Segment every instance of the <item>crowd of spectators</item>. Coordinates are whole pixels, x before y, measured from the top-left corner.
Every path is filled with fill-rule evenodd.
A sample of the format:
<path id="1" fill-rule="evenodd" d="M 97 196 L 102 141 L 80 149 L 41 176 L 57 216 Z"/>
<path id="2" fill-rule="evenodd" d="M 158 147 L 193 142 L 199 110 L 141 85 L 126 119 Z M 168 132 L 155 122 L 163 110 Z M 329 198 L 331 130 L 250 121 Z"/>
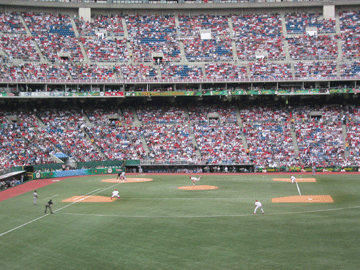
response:
<path id="1" fill-rule="evenodd" d="M 256 61 L 258 62 L 253 62 L 249 63 L 250 70 L 250 74 L 251 78 L 264 79 L 278 79 L 280 80 L 286 78 L 291 78 L 293 77 L 291 68 L 291 64 L 282 64 L 272 63 L 264 61 Z"/>
<path id="2" fill-rule="evenodd" d="M 285 18 L 286 28 L 288 34 L 305 34 L 308 27 L 312 28 L 316 28 L 318 33 L 322 34 L 331 33 L 335 33 L 336 31 L 335 27 L 336 23 L 335 19 L 330 18 L 328 19 L 323 18 L 322 14 L 316 13 L 306 13 L 303 12 L 299 13 L 295 13 L 285 14 Z"/>
<path id="3" fill-rule="evenodd" d="M 360 107 L 358 106 L 352 105 L 348 105 L 344 110 L 344 114 L 342 118 L 343 124 L 346 124 L 346 131 L 347 129 L 346 138 L 346 143 L 345 141 L 346 150 L 349 151 L 349 158 L 350 156 L 355 166 L 360 166 L 360 111 Z"/>
<path id="4" fill-rule="evenodd" d="M 127 107 L 123 106 L 122 109 L 122 117 L 121 117 L 124 123 L 128 124 L 126 125 L 131 125 L 133 123 L 134 119 L 134 117 L 132 109 L 129 107 Z"/>
<path id="5" fill-rule="evenodd" d="M 359 27 L 360 19 L 360 11 L 349 11 L 345 12 L 339 12 L 340 31 L 340 35 L 342 43 L 342 50 L 344 58 L 352 59 L 360 56 L 360 49 L 358 45 L 360 42 L 360 31 Z"/>
<path id="6" fill-rule="evenodd" d="M 141 80 L 154 78 L 158 78 L 159 75 L 157 69 L 151 66 L 147 65 L 139 64 L 141 65 L 122 65 L 120 68 L 122 73 L 123 79 L 137 80 Z"/>
<path id="7" fill-rule="evenodd" d="M 185 55 L 188 61 L 193 62 L 202 62 L 223 61 L 229 61 L 233 60 L 232 43 L 230 37 L 220 38 L 219 37 L 212 39 L 202 39 L 198 37 L 192 39 L 184 39 L 183 42 L 185 50 Z"/>
<path id="8" fill-rule="evenodd" d="M 35 38 L 39 47 L 41 52 L 48 61 L 53 62 L 57 61 L 60 62 L 78 62 L 78 63 L 83 61 L 84 57 L 79 44 L 79 39 L 75 37 L 55 34 L 54 35 L 40 38 Z"/>
<path id="9" fill-rule="evenodd" d="M 147 106 L 145 107 L 146 108 L 142 107 L 137 108 L 137 114 L 140 121 L 144 124 L 183 124 L 187 121 L 186 117 L 185 112 L 182 108 L 171 106 Z"/>
<path id="10" fill-rule="evenodd" d="M 51 163 L 55 162 L 51 159 L 51 154 L 54 153 L 54 147 L 39 137 L 37 131 L 37 123 L 34 114 L 27 110 L 20 110 L 9 113 L 6 115 L 2 111 L 0 120 L 1 124 L 0 131 L 0 139 L 1 143 L 0 152 L 0 163 L 2 167 L 8 168 L 14 166 L 20 166 L 38 164 Z M 14 119 L 10 122 L 9 118 Z M 15 122 L 11 122 L 15 119 Z"/>
<path id="11" fill-rule="evenodd" d="M 124 36 L 124 31 L 122 21 L 123 16 L 117 15 L 103 15 L 93 14 L 90 22 L 86 21 L 82 18 L 75 18 L 74 20 L 80 36 L 95 36 L 100 33 L 106 36 Z"/>
<path id="12" fill-rule="evenodd" d="M 264 167 L 272 167 L 287 166 L 289 167 L 299 165 L 294 154 L 294 148 L 290 130 L 290 122 L 273 121 L 269 120 L 267 122 L 261 123 L 248 123 L 244 124 L 245 134 L 248 145 L 249 153 L 255 164 Z"/>
<path id="13" fill-rule="evenodd" d="M 65 79 L 88 80 L 133 79 L 138 80 L 179 78 L 183 79 L 206 78 L 219 80 L 237 78 L 266 80 L 270 78 L 279 80 L 292 78 L 313 77 L 353 76 L 358 74 L 360 68 L 355 58 L 360 56 L 358 27 L 360 16 L 358 11 L 341 11 L 339 15 L 340 32 L 335 32 L 335 20 L 323 18 L 321 14 L 304 12 L 289 14 L 285 13 L 285 20 L 287 35 L 282 32 L 281 15 L 274 13 L 267 14 L 223 15 L 175 15 L 171 14 L 133 15 L 92 15 L 90 23 L 75 17 L 73 26 L 71 15 L 58 13 L 6 12 L 0 13 L 0 33 L 0 50 L 4 52 L 0 56 L 3 62 L 10 63 L 16 61 L 32 62 L 29 72 L 21 74 L 16 66 L 6 67 L 2 66 L 4 73 L 1 77 L 8 80 L 21 79 Z M 290 63 L 282 64 L 271 62 L 273 60 L 285 60 L 285 42 L 288 43 L 289 56 L 293 60 L 308 60 L 314 63 L 298 63 L 294 61 L 295 74 L 291 73 Z M 339 38 L 342 44 L 342 58 L 355 60 L 352 62 L 334 62 L 339 54 L 337 43 Z M 175 63 L 186 58 L 190 62 L 205 62 L 205 67 L 201 64 L 187 65 Z M 154 65 L 154 59 L 161 59 L 161 74 Z M 131 65 L 131 61 L 140 62 L 150 62 L 146 64 Z M 36 61 L 44 61 L 48 63 L 36 67 Z M 307 33 L 308 28 L 315 29 L 315 35 Z M 245 64 L 238 64 L 237 60 L 252 61 Z M 184 46 L 184 56 L 180 53 L 181 42 Z M 78 28 L 79 38 L 75 33 L 74 27 Z M 88 57 L 83 56 L 82 45 Z M 31 35 L 26 32 L 26 25 Z M 88 60 L 93 63 L 83 63 Z M 54 67 L 49 62 L 56 63 Z"/>
<path id="14" fill-rule="evenodd" d="M 150 151 L 149 158 L 158 162 L 162 162 L 166 161 L 171 163 L 174 162 L 186 162 L 194 164 L 197 160 L 195 149 L 190 136 L 190 129 L 187 125 L 173 124 L 150 124 L 144 125 L 144 123 L 141 127 L 140 132 L 145 139 L 148 147 Z"/>
<path id="15" fill-rule="evenodd" d="M 115 125 L 105 125 L 99 126 L 95 125 L 94 127 L 86 127 L 85 130 L 90 136 L 92 142 L 96 144 L 102 151 L 105 155 L 107 159 L 112 160 L 138 160 L 139 158 L 138 154 L 135 152 L 130 140 L 127 135 L 126 128 L 125 126 Z"/>
<path id="16" fill-rule="evenodd" d="M 359 26 L 360 16 L 359 11 L 339 12 L 340 34 L 335 36 L 335 20 L 323 19 L 320 14 L 285 14 L 287 37 L 282 33 L 281 19 L 279 14 L 247 15 L 178 15 L 179 24 L 177 28 L 174 15 L 93 15 L 91 22 L 75 18 L 76 26 L 80 36 L 76 38 L 70 15 L 44 13 L 0 13 L 0 50 L 10 63 L 0 63 L 0 78 L 13 80 L 30 79 L 69 79 L 84 80 L 91 79 L 110 80 L 114 79 L 141 80 L 153 78 L 226 79 L 250 78 L 262 79 L 317 78 L 359 75 L 360 65 L 356 58 L 360 56 Z M 358 108 L 346 111 L 329 106 L 318 108 L 323 114 L 317 119 L 309 116 L 314 107 L 292 108 L 291 112 L 264 107 L 240 109 L 240 116 L 244 126 L 239 123 L 234 106 L 188 106 L 189 118 L 182 107 L 164 107 L 124 108 L 118 111 L 118 119 L 115 124 L 108 120 L 109 111 L 97 110 L 86 112 L 94 126 L 89 126 L 82 113 L 76 110 L 43 110 L 38 113 L 45 127 L 39 127 L 34 113 L 18 112 L 19 123 L 11 123 L 3 113 L 0 119 L 2 125 L 0 129 L 1 150 L 0 161 L 4 167 L 53 162 L 50 155 L 59 149 L 78 161 L 114 159 L 146 159 L 197 162 L 196 149 L 190 135 L 194 133 L 202 161 L 213 163 L 255 162 L 259 165 L 296 165 L 320 162 L 330 165 L 343 165 L 352 162 L 359 164 L 360 156 L 358 149 L 359 134 Z M 275 63 L 270 60 L 285 60 L 284 44 L 285 38 L 289 46 L 289 54 L 293 61 L 294 75 L 291 70 L 291 64 Z M 166 63 L 156 67 L 151 63 L 144 64 L 118 63 L 113 62 L 153 62 L 154 54 L 163 56 Z M 341 40 L 343 57 L 356 60 L 351 63 L 334 61 L 338 56 L 337 38 Z M 181 60 L 180 45 L 182 41 L 186 59 L 190 62 L 207 62 L 193 65 L 175 64 Z M 344 112 L 349 116 L 347 124 L 347 137 L 344 145 L 341 117 Z M 291 134 L 292 128 L 296 135 L 300 156 L 295 156 Z M 85 64 L 81 46 L 83 46 L 90 61 L 95 62 L 105 61 L 111 64 Z M 316 28 L 319 35 L 310 36 L 306 33 L 307 27 Z M 142 124 L 138 127 L 133 125 L 135 119 L 134 110 Z M 142 138 L 146 140 L 150 153 L 144 150 Z M 237 59 L 251 61 L 245 64 L 235 64 Z M 243 144 L 242 134 L 248 143 L 249 153 Z M 20 17 L 22 17 L 31 34 L 26 36 L 26 29 Z M 346 151 L 350 153 L 352 161 L 347 160 Z M 210 39 L 202 37 L 210 32 Z M 24 62 L 11 64 L 16 59 Z M 32 63 L 43 60 L 42 55 L 45 63 Z M 129 37 L 124 37 L 126 28 Z M 232 23 L 232 33 L 228 23 Z"/>
<path id="17" fill-rule="evenodd" d="M 129 53 L 127 47 L 127 43 L 125 39 L 112 39 L 104 38 L 98 37 L 100 38 L 81 38 L 85 50 L 88 57 L 90 61 L 95 62 L 114 62 L 127 61 L 129 58 Z"/>
<path id="18" fill-rule="evenodd" d="M 86 127 L 86 120 L 82 112 L 74 109 L 62 110 L 49 109 L 39 110 L 38 113 L 42 122 L 45 124 L 46 128 L 39 128 L 39 134 L 40 138 L 49 140 L 57 149 L 71 157 L 76 161 L 86 162 L 89 161 L 105 160 L 93 143 L 89 140 L 83 129 Z"/>
<path id="19" fill-rule="evenodd" d="M 293 166 L 298 165 L 295 154 L 290 127 L 290 115 L 287 109 L 272 107 L 274 106 L 261 106 L 259 107 L 249 107 L 240 109 L 240 114 L 243 125 L 243 132 L 248 145 L 248 153 L 256 165 L 264 167 L 276 167 L 282 164 L 285 166 Z"/>
<path id="20" fill-rule="evenodd" d="M 39 80 L 46 79 L 54 80 L 61 79 L 69 79 L 69 76 L 67 70 L 61 65 L 49 65 L 45 63 L 41 64 L 24 63 L 23 65 L 20 65 L 21 70 L 25 77 L 25 78 L 30 79 L 41 79 Z"/>
<path id="21" fill-rule="evenodd" d="M 286 38 L 289 48 L 289 52 L 291 59 L 296 60 L 325 60 L 336 59 L 338 55 L 337 41 L 335 37 L 326 35 L 317 36 L 303 35 L 305 36 L 290 37 Z"/>
<path id="22" fill-rule="evenodd" d="M 47 13 L 23 13 L 22 16 L 25 22 L 33 37 L 47 37 L 52 34 L 55 34 L 58 30 L 62 30 L 66 29 L 70 32 L 65 34 L 73 33 L 72 24 L 69 15 L 62 14 L 58 13 L 59 14 Z"/>
<path id="23" fill-rule="evenodd" d="M 102 108 L 90 109 L 86 109 L 85 113 L 89 119 L 91 127 L 85 126 L 85 130 L 90 137 L 92 142 L 96 144 L 100 148 L 102 152 L 108 159 L 113 160 L 139 159 L 139 157 L 135 150 L 127 133 L 126 126 L 122 124 L 121 118 L 121 113 L 120 109 L 103 107 Z"/>
<path id="24" fill-rule="evenodd" d="M 17 59 L 21 60 L 25 62 L 32 61 L 39 61 L 40 57 L 38 53 L 35 48 L 35 44 L 32 37 L 24 36 L 26 35 L 13 36 L 5 35 L 1 35 L 0 40 L 0 49 L 6 53 L 8 57 L 8 62 L 12 62 L 13 60 Z"/>
<path id="25" fill-rule="evenodd" d="M 138 155 L 139 159 L 144 160 L 150 159 L 149 158 L 148 153 L 145 151 L 144 146 L 142 140 L 143 137 L 140 131 L 140 128 L 134 125 L 127 125 L 127 133 L 132 142 L 134 149 Z"/>
<path id="26" fill-rule="evenodd" d="M 214 122 L 208 124 L 196 124 L 193 126 L 195 139 L 201 154 L 201 159 L 204 164 L 245 164 L 250 162 L 250 158 L 246 154 L 242 140 L 240 131 L 240 127 L 236 124 L 222 124 Z"/>
<path id="27" fill-rule="evenodd" d="M 297 117 L 294 123 L 294 127 L 296 134 L 299 151 L 299 156 L 303 164 L 310 165 L 316 163 L 321 165 L 342 166 L 346 162 L 345 153 L 344 140 L 342 134 L 341 109 L 336 106 L 327 106 L 319 107 L 318 109 L 310 106 L 306 106 L 298 108 Z M 317 111 L 321 113 L 321 115 L 311 116 L 311 111 Z"/>
<path id="28" fill-rule="evenodd" d="M 38 111 L 20 110 L 0 114 L 0 163 L 4 168 L 34 164 L 42 164 L 55 162 L 51 155 L 61 151 L 76 161 L 115 160 L 132 159 L 159 162 L 178 162 L 212 164 L 254 164 L 261 167 L 300 166 L 347 166 L 360 165 L 359 137 L 360 107 L 353 105 L 344 107 L 336 105 L 315 106 L 311 105 L 279 108 L 266 106 L 255 106 L 241 107 L 238 114 L 235 106 L 209 105 L 207 106 L 190 106 L 186 109 L 176 106 L 144 106 L 136 110 L 136 117 L 141 121 L 134 125 L 134 109 L 130 107 L 108 107 L 87 108 L 82 111 L 75 109 L 42 109 Z M 299 150 L 298 154 L 294 152 L 296 146 Z M 191 139 L 193 133 L 195 141 Z"/>
<path id="29" fill-rule="evenodd" d="M 228 16 L 224 15 L 195 15 L 191 16 L 185 15 L 179 15 L 179 35 L 182 37 L 190 37 L 199 36 L 201 30 L 210 30 L 212 35 L 215 37 L 224 36 L 228 36 L 229 38 L 230 33 L 230 29 L 228 23 Z"/>
<path id="30" fill-rule="evenodd" d="M 161 65 L 160 69 L 161 71 L 161 78 L 164 79 L 185 79 L 183 78 L 190 79 L 199 79 L 203 77 L 203 72 L 201 68 L 202 67 L 186 65 L 180 65 L 170 64 L 168 65 Z"/>
<path id="31" fill-rule="evenodd" d="M 179 15 L 179 30 L 178 28 L 179 35 L 183 40 L 186 59 L 191 62 L 197 62 L 226 61 L 233 60 L 232 43 L 230 36 L 230 29 L 228 23 L 228 16 L 222 15 L 199 15 L 195 16 Z M 208 37 L 201 37 L 207 33 Z"/>
<path id="32" fill-rule="evenodd" d="M 20 19 L 20 15 L 18 13 L 14 12 L 0 12 L 0 32 L 4 34 L 26 34 L 26 30 Z"/>
<path id="33" fill-rule="evenodd" d="M 294 63 L 295 78 L 313 78 L 332 77 L 336 77 L 337 75 L 337 65 L 336 61 L 301 61 L 303 62 L 298 62 Z"/>
<path id="34" fill-rule="evenodd" d="M 203 124 L 222 123 L 237 123 L 238 119 L 236 114 L 236 110 L 234 105 L 227 105 L 229 106 L 221 105 L 206 105 L 208 106 L 201 105 L 198 106 L 190 105 L 188 106 L 189 116 L 189 120 L 193 123 L 201 125 Z"/>
<path id="35" fill-rule="evenodd" d="M 239 66 L 228 63 L 206 63 L 205 68 L 206 78 L 211 79 L 227 79 L 231 80 L 232 79 L 247 78 L 247 71 L 246 66 Z"/>
<path id="36" fill-rule="evenodd" d="M 259 58 L 265 57 L 271 60 L 281 60 L 285 59 L 284 44 L 284 39 L 282 35 L 282 27 L 280 15 L 276 14 L 250 14 L 248 15 L 232 15 L 232 21 L 234 34 L 233 35 L 236 46 L 238 59 L 243 60 L 248 60 L 253 61 Z"/>
<path id="37" fill-rule="evenodd" d="M 132 51 L 132 57 L 135 62 L 148 62 L 153 61 L 153 54 L 158 54 L 163 55 L 164 59 L 169 62 L 181 61 L 180 50 L 180 45 L 176 38 L 177 34 L 176 30 L 175 19 L 173 15 L 165 15 L 153 14 L 151 15 L 140 15 L 126 16 L 125 18 Z"/>
<path id="38" fill-rule="evenodd" d="M 107 65 L 100 66 L 93 64 L 87 65 L 89 64 L 81 64 L 79 65 L 68 65 L 67 67 L 72 78 L 78 80 L 86 80 L 90 79 L 97 80 L 95 79 L 102 80 L 109 80 L 118 78 L 119 74 L 119 69 L 113 66 L 105 66 Z"/>
<path id="39" fill-rule="evenodd" d="M 0 64 L 0 78 L 3 79 L 16 80 L 25 79 L 25 77 L 21 69 L 20 65 L 14 65 L 4 64 Z"/>
<path id="40" fill-rule="evenodd" d="M 355 61 L 352 63 L 343 63 L 339 65 L 339 75 L 342 77 L 348 76 L 350 77 L 356 75 L 356 76 L 360 76 L 360 61 Z"/>

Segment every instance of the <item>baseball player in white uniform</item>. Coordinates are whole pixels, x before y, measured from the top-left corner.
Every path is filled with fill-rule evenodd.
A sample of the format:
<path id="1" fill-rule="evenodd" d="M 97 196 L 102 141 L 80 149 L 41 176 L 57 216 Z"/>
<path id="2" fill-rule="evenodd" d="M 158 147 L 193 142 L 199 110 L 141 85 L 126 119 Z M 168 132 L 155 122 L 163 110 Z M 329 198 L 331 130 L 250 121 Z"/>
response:
<path id="1" fill-rule="evenodd" d="M 120 176 L 120 180 L 123 181 L 127 181 L 125 174 L 125 172 L 123 171 Z"/>
<path id="2" fill-rule="evenodd" d="M 114 197 L 117 197 L 117 199 L 121 199 L 120 198 L 119 192 L 116 188 L 112 193 L 111 201 Z"/>
<path id="3" fill-rule="evenodd" d="M 296 180 L 296 179 L 293 175 L 289 178 L 291 178 L 291 182 L 294 184 Z"/>
<path id="4" fill-rule="evenodd" d="M 194 177 L 190 177 L 191 181 L 192 180 L 194 186 L 196 181 L 200 181 L 201 176 L 198 178 Z"/>
<path id="5" fill-rule="evenodd" d="M 256 205 L 254 212 L 255 215 L 258 208 L 261 208 L 262 213 L 264 214 L 264 211 L 262 207 L 262 203 L 257 200 L 255 202 L 255 207 Z"/>
<path id="6" fill-rule="evenodd" d="M 34 201 L 34 205 L 36 205 L 37 200 L 38 196 L 36 190 L 34 190 L 33 195 Z"/>

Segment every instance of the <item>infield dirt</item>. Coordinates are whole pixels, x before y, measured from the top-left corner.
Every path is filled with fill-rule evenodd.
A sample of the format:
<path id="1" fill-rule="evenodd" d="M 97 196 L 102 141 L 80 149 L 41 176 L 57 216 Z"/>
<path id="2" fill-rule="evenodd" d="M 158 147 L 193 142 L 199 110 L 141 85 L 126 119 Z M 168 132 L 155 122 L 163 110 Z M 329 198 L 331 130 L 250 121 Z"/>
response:
<path id="1" fill-rule="evenodd" d="M 297 195 L 299 196 L 280 197 L 276 198 L 272 198 L 272 202 L 275 203 L 332 203 L 334 202 L 331 196 L 329 195 Z"/>

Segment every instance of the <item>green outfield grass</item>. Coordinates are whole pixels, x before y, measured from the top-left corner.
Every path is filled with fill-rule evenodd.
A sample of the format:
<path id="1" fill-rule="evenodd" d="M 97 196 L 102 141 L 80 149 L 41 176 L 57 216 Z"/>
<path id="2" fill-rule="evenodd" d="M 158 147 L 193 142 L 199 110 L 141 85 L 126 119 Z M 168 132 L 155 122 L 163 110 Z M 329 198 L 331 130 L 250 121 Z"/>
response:
<path id="1" fill-rule="evenodd" d="M 38 270 L 79 269 L 324 269 L 360 269 L 360 175 L 316 175 L 317 183 L 299 183 L 302 195 L 331 195 L 335 203 L 271 203 L 271 198 L 298 195 L 296 185 L 284 182 L 274 182 L 272 178 L 285 176 L 277 175 L 214 175 L 203 176 L 199 184 L 218 186 L 217 190 L 203 191 L 179 191 L 178 186 L 191 185 L 189 177 L 184 175 L 161 176 L 144 176 L 155 180 L 151 182 L 118 184 L 100 182 L 105 176 L 84 177 L 69 179 L 38 189 L 38 205 L 34 206 L 31 192 L 0 202 L 0 269 L 34 269 Z M 65 203 L 61 201 L 72 196 L 90 194 L 110 197 L 116 187 L 120 192 L 122 199 L 111 203 Z M 53 197 L 55 214 L 44 216 L 44 206 L 49 197 Z M 255 199 L 262 201 L 265 214 L 253 215 Z"/>

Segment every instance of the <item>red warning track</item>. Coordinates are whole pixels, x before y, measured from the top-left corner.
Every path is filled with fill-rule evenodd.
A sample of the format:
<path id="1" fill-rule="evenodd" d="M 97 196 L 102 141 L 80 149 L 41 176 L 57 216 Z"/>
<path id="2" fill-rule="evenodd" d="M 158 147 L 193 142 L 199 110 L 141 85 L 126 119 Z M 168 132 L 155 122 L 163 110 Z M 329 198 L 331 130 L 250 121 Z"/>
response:
<path id="1" fill-rule="evenodd" d="M 49 185 L 53 183 L 55 183 L 54 179 L 45 179 L 41 180 L 35 180 L 23 183 L 23 184 L 16 186 L 0 192 L 0 201 L 1 201 L 20 195 L 40 188 Z M 59 182 L 59 179 L 55 180 Z"/>

